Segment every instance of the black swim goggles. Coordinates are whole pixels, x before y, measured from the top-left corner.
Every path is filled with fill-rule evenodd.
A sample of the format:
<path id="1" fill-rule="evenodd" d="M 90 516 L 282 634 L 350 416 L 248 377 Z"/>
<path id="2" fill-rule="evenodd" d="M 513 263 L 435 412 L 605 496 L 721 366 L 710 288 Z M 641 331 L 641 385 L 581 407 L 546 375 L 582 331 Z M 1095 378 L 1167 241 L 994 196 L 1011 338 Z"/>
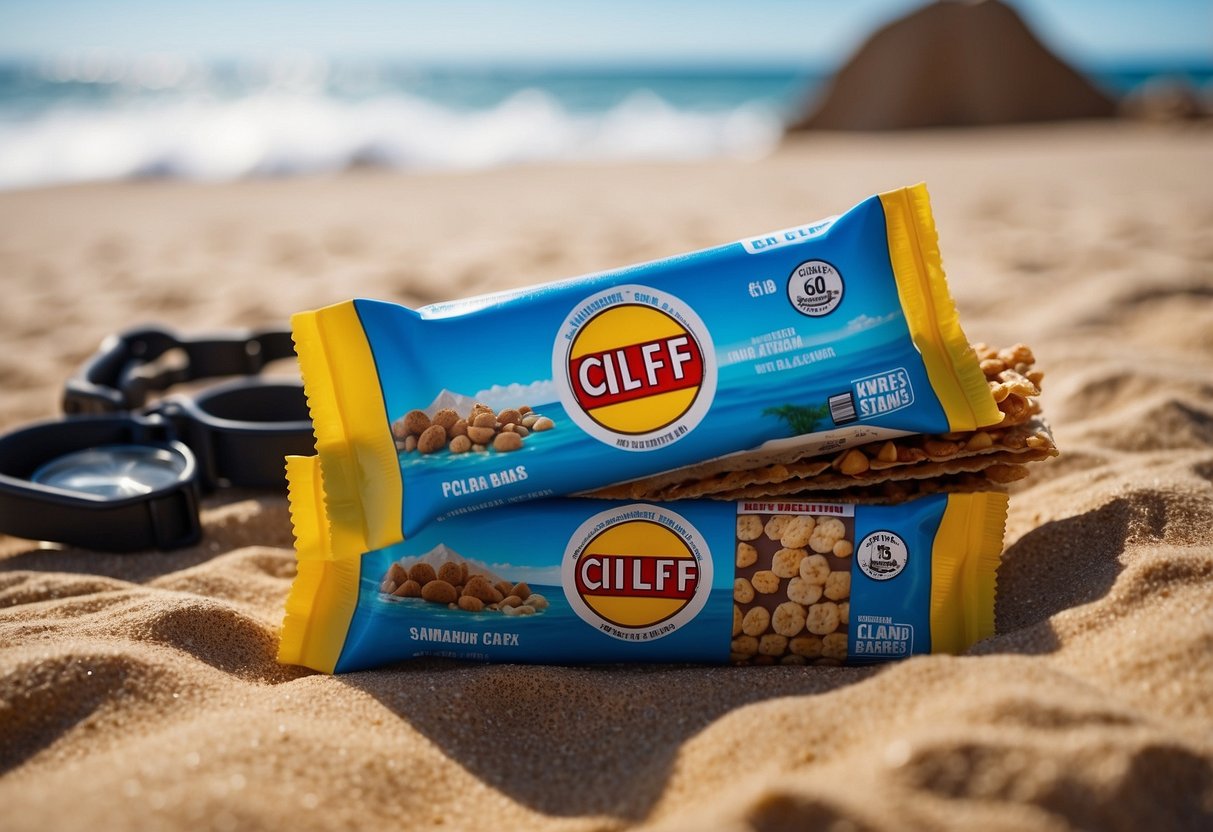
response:
<path id="1" fill-rule="evenodd" d="M 65 387 L 62 418 L 25 426 L 0 437 L 0 533 L 106 551 L 169 549 L 190 545 L 200 539 L 199 494 L 224 486 L 283 489 L 285 454 L 312 454 L 314 444 L 306 400 L 299 382 L 259 376 L 265 364 L 294 356 L 289 330 L 262 330 L 186 339 L 166 330 L 149 327 L 109 337 Z M 174 393 L 149 403 L 149 395 L 189 382 L 224 376 L 244 377 L 188 393 Z"/>

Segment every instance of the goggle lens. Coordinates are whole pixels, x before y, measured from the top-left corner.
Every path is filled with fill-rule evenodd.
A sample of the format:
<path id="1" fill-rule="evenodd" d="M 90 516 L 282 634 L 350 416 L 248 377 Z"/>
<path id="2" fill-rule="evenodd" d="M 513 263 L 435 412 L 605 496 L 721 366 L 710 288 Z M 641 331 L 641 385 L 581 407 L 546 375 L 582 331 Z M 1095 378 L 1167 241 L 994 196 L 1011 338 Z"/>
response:
<path id="1" fill-rule="evenodd" d="M 66 490 L 92 494 L 111 499 L 118 499 L 145 495 L 176 484 L 187 467 L 187 460 L 179 454 L 164 448 L 142 445 L 107 445 L 67 454 L 44 464 L 34 472 L 30 479 L 36 483 Z"/>

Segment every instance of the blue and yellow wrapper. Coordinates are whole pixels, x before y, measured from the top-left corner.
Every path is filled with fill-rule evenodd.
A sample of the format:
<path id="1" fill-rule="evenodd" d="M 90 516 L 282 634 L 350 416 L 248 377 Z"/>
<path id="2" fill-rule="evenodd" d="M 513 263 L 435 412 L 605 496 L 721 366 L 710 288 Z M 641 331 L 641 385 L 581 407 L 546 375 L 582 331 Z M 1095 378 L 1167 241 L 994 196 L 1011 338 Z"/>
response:
<path id="1" fill-rule="evenodd" d="M 335 550 L 370 552 L 412 537 L 440 518 L 618 483 L 734 454 L 786 453 L 804 456 L 913 433 L 971 432 L 1002 419 L 947 290 L 927 190 L 921 184 L 873 196 L 837 217 L 678 257 L 526 289 L 413 309 L 373 300 L 354 300 L 294 316 L 292 326 L 316 433 Z"/>
<path id="2" fill-rule="evenodd" d="M 298 574 L 289 594 L 278 659 L 329 673 L 367 669 L 424 656 L 522 663 L 677 662 L 753 664 L 862 664 L 936 653 L 959 653 L 993 633 L 996 584 L 1007 506 L 1007 496 L 997 493 L 937 494 L 890 506 L 808 501 L 688 501 L 657 503 L 560 498 L 497 508 L 435 522 L 407 540 L 375 551 L 335 549 L 332 541 L 317 458 L 288 458 L 289 497 L 297 544 Z"/>

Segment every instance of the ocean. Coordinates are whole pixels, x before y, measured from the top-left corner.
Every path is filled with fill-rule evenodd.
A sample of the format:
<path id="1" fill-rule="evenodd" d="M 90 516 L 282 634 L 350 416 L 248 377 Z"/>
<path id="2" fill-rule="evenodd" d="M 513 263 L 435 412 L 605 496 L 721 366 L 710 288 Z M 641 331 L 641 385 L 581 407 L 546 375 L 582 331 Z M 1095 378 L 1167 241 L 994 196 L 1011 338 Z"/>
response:
<path id="1" fill-rule="evenodd" d="M 663 160 L 761 156 L 775 147 L 786 125 L 804 112 L 829 78 L 829 69 L 798 67 L 419 67 L 383 62 L 331 62 L 304 56 L 261 62 L 199 64 L 168 55 L 132 61 L 85 56 L 72 59 L 0 63 L 0 189 L 80 182 L 144 178 L 214 180 L 333 172 L 365 165 L 407 170 L 463 170 L 552 161 Z M 1213 67 L 1088 67 L 1094 80 L 1115 93 L 1125 93 L 1159 75 L 1180 76 L 1205 89 L 1213 82 Z"/>

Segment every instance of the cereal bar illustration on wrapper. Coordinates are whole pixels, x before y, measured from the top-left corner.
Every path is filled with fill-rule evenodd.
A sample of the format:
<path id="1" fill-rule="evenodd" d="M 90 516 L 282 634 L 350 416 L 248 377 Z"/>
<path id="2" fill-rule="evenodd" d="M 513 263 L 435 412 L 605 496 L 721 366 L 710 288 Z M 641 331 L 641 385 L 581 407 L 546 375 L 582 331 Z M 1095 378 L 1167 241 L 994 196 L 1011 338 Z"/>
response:
<path id="1" fill-rule="evenodd" d="M 715 460 L 724 468 L 795 459 L 909 435 L 976 431 L 1004 419 L 948 295 L 926 188 L 920 185 L 873 196 L 839 216 L 687 255 L 531 288 L 417 308 L 357 299 L 293 317 L 292 326 L 312 414 L 336 548 L 380 549 L 411 537 L 438 519 L 529 500 L 592 490 Z"/>
<path id="2" fill-rule="evenodd" d="M 291 512 L 297 539 L 298 574 L 288 597 L 279 660 L 328 672 L 353 671 L 429 655 L 483 661 L 578 664 L 601 662 L 683 662 L 747 664 L 859 664 L 929 653 L 957 653 L 993 633 L 996 570 L 1001 552 L 1007 497 L 996 493 L 937 494 L 890 506 L 795 500 L 634 502 L 564 498 L 533 501 L 438 521 L 408 540 L 374 551 L 334 549 L 323 501 L 324 490 L 316 457 L 288 458 Z"/>

